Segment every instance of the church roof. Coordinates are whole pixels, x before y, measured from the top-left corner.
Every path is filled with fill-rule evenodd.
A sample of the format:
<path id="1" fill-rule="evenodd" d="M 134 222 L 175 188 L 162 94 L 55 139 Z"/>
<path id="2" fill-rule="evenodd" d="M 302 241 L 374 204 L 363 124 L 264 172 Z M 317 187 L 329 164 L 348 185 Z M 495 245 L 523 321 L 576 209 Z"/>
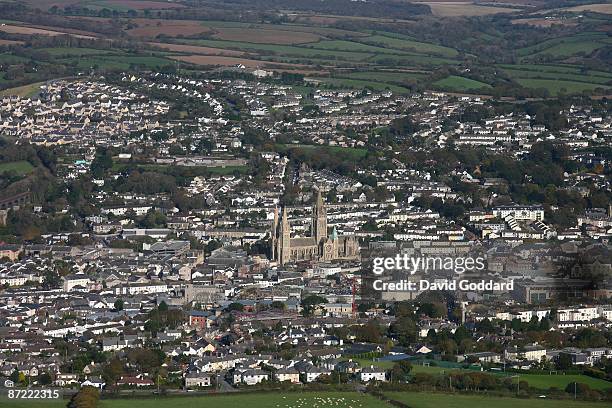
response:
<path id="1" fill-rule="evenodd" d="M 305 237 L 301 238 L 291 238 L 290 242 L 291 248 L 303 247 L 316 246 L 315 239 L 312 237 Z"/>

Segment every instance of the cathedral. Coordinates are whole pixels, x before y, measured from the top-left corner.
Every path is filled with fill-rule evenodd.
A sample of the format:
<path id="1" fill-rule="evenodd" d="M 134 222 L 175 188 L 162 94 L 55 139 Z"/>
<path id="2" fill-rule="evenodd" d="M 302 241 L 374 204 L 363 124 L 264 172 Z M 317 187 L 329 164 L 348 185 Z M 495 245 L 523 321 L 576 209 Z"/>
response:
<path id="1" fill-rule="evenodd" d="M 359 259 L 360 254 L 359 243 L 355 236 L 339 236 L 334 226 L 332 233 L 328 235 L 326 209 L 320 191 L 318 191 L 312 214 L 311 237 L 303 237 L 291 238 L 290 227 L 287 216 L 287 209 L 283 207 L 281 216 L 279 221 L 278 208 L 275 212 L 271 233 L 272 241 L 272 259 L 282 265 L 293 262 L 304 261 L 319 261 L 350 260 Z"/>

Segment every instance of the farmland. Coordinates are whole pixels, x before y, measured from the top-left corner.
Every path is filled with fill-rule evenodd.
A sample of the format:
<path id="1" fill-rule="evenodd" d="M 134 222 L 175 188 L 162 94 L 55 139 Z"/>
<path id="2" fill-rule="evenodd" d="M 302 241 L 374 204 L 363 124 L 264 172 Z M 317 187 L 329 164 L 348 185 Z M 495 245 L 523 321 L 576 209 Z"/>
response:
<path id="1" fill-rule="evenodd" d="M 389 407 L 391 406 L 370 395 L 353 392 L 297 392 L 293 393 L 256 393 L 194 397 L 180 396 L 176 397 L 127 399 L 113 399 L 101 400 L 98 405 L 99 408 L 159 408 L 171 406 L 175 408 L 189 408 L 199 406 L 205 406 L 209 408 L 240 408 L 246 406 L 253 408 L 267 408 L 271 407 L 298 408 L 314 407 L 323 408 L 370 408 Z M 16 408 L 63 408 L 67 405 L 65 400 L 26 400 L 25 403 L 21 401 L 11 401 L 7 407 Z M 4 402 L 0 398 L 0 403 Z"/>
<path id="2" fill-rule="evenodd" d="M 308 32 L 293 31 L 262 28 L 242 28 L 227 27 L 223 28 L 218 28 L 213 36 L 216 39 L 232 41 L 248 41 L 256 43 L 296 44 L 313 42 L 321 39 L 321 36 L 314 33 Z"/>
<path id="3" fill-rule="evenodd" d="M 468 407 L 475 408 L 486 408 L 490 407 L 503 408 L 527 407 L 532 408 L 603 408 L 607 405 L 604 403 L 561 400 L 531 399 L 501 398 L 489 396 L 462 395 L 450 394 L 419 393 L 405 392 L 386 392 L 385 395 L 394 400 L 402 402 L 413 408 L 437 408 L 441 407 L 450 408 Z"/>
<path id="4" fill-rule="evenodd" d="M 534 57 L 547 55 L 553 57 L 559 57 L 563 58 L 583 52 L 586 53 L 605 46 L 607 37 L 605 33 L 591 32 L 584 33 L 547 40 L 534 45 L 517 50 L 518 55 L 531 59 Z"/>
<path id="5" fill-rule="evenodd" d="M 612 14 L 612 4 L 608 3 L 597 3 L 595 4 L 589 4 L 566 8 L 563 10 L 568 11 L 575 11 L 579 12 L 584 11 L 590 11 L 607 14 Z"/>
<path id="6" fill-rule="evenodd" d="M 557 95 L 562 93 L 567 94 L 576 93 L 580 93 L 584 91 L 592 91 L 598 88 L 603 88 L 610 89 L 606 86 L 604 87 L 598 84 L 594 84 L 577 82 L 559 80 L 549 79 L 525 79 L 521 78 L 516 80 L 521 86 L 534 89 L 541 88 L 548 90 L 552 96 Z"/>
<path id="7" fill-rule="evenodd" d="M 212 55 L 235 56 L 241 56 L 245 53 L 238 51 L 228 50 L 220 48 L 205 47 L 165 43 L 151 42 L 147 44 L 149 45 L 158 48 L 181 53 L 192 54 Z"/>
<path id="8" fill-rule="evenodd" d="M 306 72 L 311 73 L 315 71 L 307 69 L 310 67 L 303 65 L 271 62 L 252 59 L 222 56 L 210 55 L 192 55 L 188 56 L 174 56 L 172 59 L 193 64 L 207 66 L 234 66 L 239 64 L 251 68 L 269 68 L 273 67 L 278 71 L 283 71 Z"/>
<path id="9" fill-rule="evenodd" d="M 459 76 L 452 75 L 433 83 L 442 89 L 446 89 L 454 91 L 458 91 L 479 90 L 485 88 L 490 88 L 490 85 L 482 82 Z"/>
<path id="10" fill-rule="evenodd" d="M 567 29 L 559 36 L 533 36 L 511 51 L 517 58 L 487 65 L 488 72 L 483 75 L 476 51 L 467 50 L 456 41 L 446 41 L 429 34 L 420 35 L 421 30 L 411 30 L 407 20 L 360 16 L 325 15 L 302 12 L 288 15 L 284 21 L 241 21 L 202 19 L 176 14 L 154 18 L 151 10 L 164 9 L 171 14 L 186 6 L 170 2 L 133 0 L 125 2 L 111 0 L 49 1 L 45 5 L 78 3 L 92 8 L 107 7 L 125 15 L 119 19 L 90 15 L 85 17 L 69 16 L 71 20 L 78 18 L 109 26 L 117 26 L 123 37 L 141 43 L 140 47 L 120 48 L 103 46 L 98 49 L 89 45 L 76 46 L 40 47 L 56 64 L 64 64 L 71 75 L 107 70 L 156 69 L 174 67 L 190 70 L 243 66 L 247 69 L 263 68 L 280 72 L 289 71 L 302 74 L 332 87 L 387 89 L 406 94 L 417 88 L 466 93 L 491 94 L 501 87 L 504 93 L 518 91 L 537 97 L 589 92 L 601 94 L 610 91 L 612 76 L 607 64 L 590 64 L 588 71 L 579 59 L 598 53 L 605 53 L 611 42 L 605 31 L 605 20 L 597 20 L 586 30 L 579 30 L 573 18 L 562 19 Z M 510 12 L 516 15 L 509 26 L 533 27 L 538 25 L 537 20 L 552 21 L 537 14 L 521 13 L 521 0 L 509 7 L 505 3 L 481 5 L 466 1 L 431 1 L 426 2 L 437 16 L 463 16 Z M 0 27 L 9 37 L 0 39 L 0 44 L 13 44 L 35 34 L 53 37 L 68 33 L 81 39 L 99 37 L 84 27 L 70 28 L 19 22 L 7 18 L 6 25 Z M 495 44 L 500 39 L 501 31 L 478 31 L 471 43 Z M 0 63 L 18 64 L 27 62 L 29 58 L 5 53 L 0 56 Z M 17 85 L 31 76 L 34 81 L 48 78 L 32 73 L 25 73 Z M 0 87 L 10 87 L 10 80 L 0 73 Z M 442 69 L 448 70 L 441 74 L 431 75 Z M 138 13 L 147 8 L 149 13 Z M 497 66 L 501 71 L 491 72 Z M 515 24 L 523 20 L 528 24 Z"/>
<path id="11" fill-rule="evenodd" d="M 427 4 L 431 9 L 433 14 L 437 16 L 444 17 L 471 16 L 481 16 L 502 13 L 510 13 L 515 12 L 518 10 L 505 7 L 494 7 L 478 5 L 468 1 L 466 2 L 446 1 L 436 2 L 425 2 L 419 2 L 419 4 Z"/>
<path id="12" fill-rule="evenodd" d="M 130 20 L 130 24 L 125 30 L 128 35 L 135 37 L 155 38 L 160 35 L 168 37 L 198 35 L 196 34 L 210 33 L 211 30 L 198 21 L 182 20 L 157 20 L 138 18 Z"/>
<path id="13" fill-rule="evenodd" d="M 380 82 L 372 80 L 365 80 L 345 78 L 316 78 L 321 82 L 337 88 L 343 88 L 362 89 L 367 88 L 375 90 L 383 90 L 387 89 L 399 93 L 409 93 L 409 89 L 386 82 Z"/>

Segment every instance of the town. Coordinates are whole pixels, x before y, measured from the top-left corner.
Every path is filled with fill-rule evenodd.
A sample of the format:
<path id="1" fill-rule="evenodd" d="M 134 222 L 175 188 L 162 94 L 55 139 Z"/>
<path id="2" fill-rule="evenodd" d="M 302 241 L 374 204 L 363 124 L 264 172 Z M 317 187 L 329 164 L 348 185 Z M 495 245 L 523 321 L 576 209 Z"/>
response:
<path id="1" fill-rule="evenodd" d="M 241 68 L 199 76 L 148 72 L 114 74 L 47 81 L 34 97 L 6 96 L 0 100 L 0 371 L 5 387 L 56 387 L 68 392 L 89 386 L 110 394 L 239 392 L 248 389 L 343 387 L 381 391 L 410 389 L 487 390 L 503 395 L 608 400 L 612 397 L 612 215 L 610 175 L 612 116 L 608 101 L 584 98 L 518 103 L 491 98 L 426 91 L 401 96 L 390 91 L 334 89 L 258 69 Z M 394 268 L 373 274 L 372 260 L 379 256 L 416 258 L 441 257 L 453 261 L 453 268 Z M 389 282 L 426 282 L 412 290 L 390 290 Z M 460 276 L 467 284 L 453 289 L 441 283 Z M 481 259 L 482 268 L 463 270 L 467 259 Z"/>

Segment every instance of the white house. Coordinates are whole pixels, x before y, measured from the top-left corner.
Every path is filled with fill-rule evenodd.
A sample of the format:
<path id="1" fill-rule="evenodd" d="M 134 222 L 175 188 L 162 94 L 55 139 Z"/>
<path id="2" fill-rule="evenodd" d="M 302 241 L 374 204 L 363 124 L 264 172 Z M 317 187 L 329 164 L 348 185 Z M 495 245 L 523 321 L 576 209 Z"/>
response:
<path id="1" fill-rule="evenodd" d="M 362 382 L 379 381 L 386 381 L 386 376 L 385 372 L 382 368 L 371 365 L 371 366 L 363 368 L 360 373 L 360 379 Z"/>

